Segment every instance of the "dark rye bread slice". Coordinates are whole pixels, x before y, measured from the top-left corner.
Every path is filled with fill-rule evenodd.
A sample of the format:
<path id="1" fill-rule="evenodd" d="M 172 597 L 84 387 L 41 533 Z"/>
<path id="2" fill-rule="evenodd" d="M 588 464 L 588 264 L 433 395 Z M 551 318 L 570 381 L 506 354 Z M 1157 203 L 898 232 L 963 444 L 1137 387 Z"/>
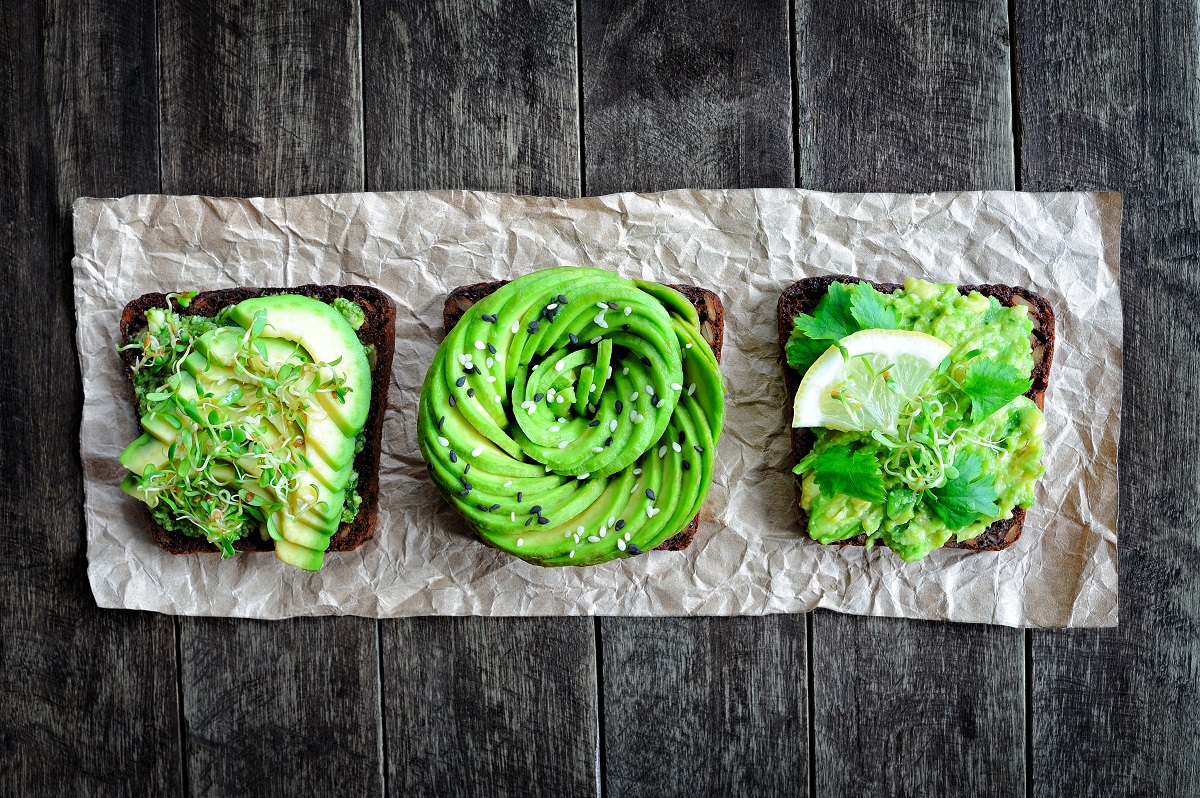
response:
<path id="1" fill-rule="evenodd" d="M 1035 325 L 1030 341 L 1034 359 L 1031 389 L 1025 394 L 1042 409 L 1054 352 L 1055 333 L 1053 308 L 1043 297 L 1024 288 L 1013 286 L 986 284 L 958 286 L 963 295 L 976 291 L 985 296 L 994 297 L 1003 305 L 1025 304 Z M 794 326 L 794 318 L 803 313 L 812 313 L 832 282 L 857 283 L 861 278 L 842 275 L 809 278 L 795 282 L 782 293 L 778 305 L 778 321 L 780 356 L 788 388 L 788 397 L 794 396 L 802 376 L 786 363 L 785 348 Z M 952 538 L 944 547 L 979 551 L 1003 549 L 1013 544 L 1021 534 L 1026 511 L 1018 506 L 1013 510 L 1011 518 L 996 521 L 977 537 L 960 543 Z M 794 459 L 797 463 L 810 451 L 815 441 L 815 434 L 808 428 L 791 428 L 791 436 Z M 889 294 L 903 287 L 899 284 L 871 282 L 877 291 Z M 864 545 L 867 537 L 863 534 L 838 543 L 844 545 Z M 807 516 L 797 503 L 797 511 L 802 525 L 807 530 Z M 798 497 L 800 493 L 801 480 L 798 474 L 795 481 Z"/>
<path id="2" fill-rule="evenodd" d="M 328 552 L 348 551 L 359 547 L 373 536 L 378 514 L 380 445 L 395 343 L 395 304 L 383 291 L 367 286 L 322 286 L 309 284 L 295 288 L 238 288 L 201 292 L 181 314 L 211 317 L 223 308 L 257 296 L 284 294 L 301 294 L 328 303 L 339 297 L 354 301 L 363 308 L 365 320 L 357 335 L 364 346 L 374 346 L 371 407 L 366 424 L 363 450 L 355 457 L 354 466 L 359 475 L 358 491 L 362 500 L 358 514 L 353 522 L 341 525 L 332 538 Z M 148 509 L 143 506 L 151 534 L 159 545 L 171 554 L 215 553 L 219 550 L 204 539 L 166 530 L 153 521 Z M 149 293 L 134 299 L 125 306 L 120 319 L 121 341 L 127 341 L 145 326 L 144 311 L 156 307 L 166 307 L 166 296 L 160 293 Z M 237 551 L 274 551 L 273 541 L 256 535 L 248 535 L 234 544 Z M 132 349 L 121 352 L 128 376 L 137 355 Z"/>
<path id="3" fill-rule="evenodd" d="M 723 327 L 724 309 L 719 297 L 711 291 L 688 285 L 671 285 L 691 302 L 698 314 L 702 333 L 710 345 L 718 362 L 720 362 L 723 339 Z M 443 312 L 444 327 L 447 333 L 455 326 L 469 308 L 507 283 L 509 281 L 499 281 L 472 284 L 455 288 L 446 299 Z M 657 546 L 655 550 L 679 551 L 688 547 L 696 534 L 699 516 L 697 514 L 683 530 Z"/>

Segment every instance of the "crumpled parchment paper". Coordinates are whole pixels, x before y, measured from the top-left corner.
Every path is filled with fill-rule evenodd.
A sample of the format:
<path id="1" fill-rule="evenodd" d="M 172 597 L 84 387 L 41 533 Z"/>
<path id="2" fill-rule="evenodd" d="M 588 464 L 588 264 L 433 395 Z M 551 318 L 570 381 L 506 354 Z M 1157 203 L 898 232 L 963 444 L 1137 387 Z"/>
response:
<path id="1" fill-rule="evenodd" d="M 566 200 L 459 191 L 324 195 L 279 199 L 226 199 L 148 195 L 77 201 L 74 211 L 74 285 L 85 402 L 81 430 L 90 580 L 98 605 L 183 614 L 279 618 L 304 615 L 728 615 L 800 612 L 824 606 L 841 612 L 1027 626 L 1109 626 L 1117 623 L 1117 459 L 1122 382 L 1119 259 L 1120 196 L 1116 194 L 976 192 L 923 195 L 835 194 L 772 188 L 768 190 L 690 190 Z M 662 282 L 691 282 L 717 291 L 726 307 L 723 368 L 728 390 L 728 413 L 713 485 L 694 544 L 684 553 L 658 552 L 589 568 L 540 569 L 477 543 L 432 487 L 417 451 L 415 421 L 420 384 L 443 333 L 441 311 L 446 292 L 457 286 L 562 264 L 588 264 Z M 885 548 L 824 547 L 807 539 L 795 518 L 784 379 L 777 361 L 776 302 L 781 290 L 798 277 L 842 272 L 891 283 L 910 275 L 942 282 L 1021 284 L 1046 296 L 1057 313 L 1057 343 L 1047 400 L 1047 470 L 1018 544 L 997 553 L 935 552 L 920 563 L 905 564 Z M 144 510 L 116 487 L 123 473 L 116 456 L 140 430 L 115 346 L 120 309 L 132 298 L 147 292 L 312 283 L 370 283 L 390 293 L 398 303 L 396 354 L 383 442 L 379 523 L 374 540 L 355 552 L 328 556 L 323 570 L 312 575 L 280 564 L 271 554 L 171 556 L 161 551 L 146 532 Z"/>

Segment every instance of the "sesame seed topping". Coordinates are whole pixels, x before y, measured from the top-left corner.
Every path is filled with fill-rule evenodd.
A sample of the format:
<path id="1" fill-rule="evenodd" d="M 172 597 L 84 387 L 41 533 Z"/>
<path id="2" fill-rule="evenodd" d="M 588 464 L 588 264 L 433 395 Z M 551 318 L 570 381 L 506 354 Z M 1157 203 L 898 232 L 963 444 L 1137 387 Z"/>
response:
<path id="1" fill-rule="evenodd" d="M 559 304 L 568 304 L 568 300 L 564 295 L 560 294 L 557 298 Z"/>
<path id="2" fill-rule="evenodd" d="M 593 535 L 587 537 L 588 542 L 595 543 L 600 542 L 600 537 Z"/>
<path id="3" fill-rule="evenodd" d="M 636 391 L 635 390 L 630 397 L 630 402 L 636 402 L 640 395 L 640 393 Z"/>
<path id="4" fill-rule="evenodd" d="M 456 399 L 453 395 L 449 395 L 449 403 L 450 407 L 455 407 L 456 405 Z"/>
<path id="5" fill-rule="evenodd" d="M 555 372 L 563 372 L 565 365 L 565 361 L 559 360 L 555 365 Z"/>
<path id="6" fill-rule="evenodd" d="M 648 367 L 652 364 L 648 357 L 644 356 L 643 355 L 640 359 L 640 360 L 643 364 L 644 365 Z"/>
<path id="7" fill-rule="evenodd" d="M 661 511 L 659 508 L 651 507 L 647 507 L 647 514 L 649 518 L 652 518 Z"/>
<path id="8" fill-rule="evenodd" d="M 494 376 L 490 375 L 485 379 L 489 383 L 495 383 L 498 379 Z"/>
<path id="9" fill-rule="evenodd" d="M 622 326 L 622 330 L 624 331 L 628 331 L 631 329 L 629 324 L 623 324 Z"/>
<path id="10" fill-rule="evenodd" d="M 547 311 L 548 310 L 554 311 L 553 310 L 557 309 L 558 305 L 555 303 L 551 303 L 546 306 Z"/>
<path id="11" fill-rule="evenodd" d="M 514 321 L 511 327 L 511 332 L 516 335 L 520 329 L 520 325 L 519 321 Z"/>
<path id="12" fill-rule="evenodd" d="M 624 309 L 624 315 L 628 316 L 631 315 L 632 311 L 632 307 L 628 306 L 627 305 Z"/>
<path id="13" fill-rule="evenodd" d="M 626 532 L 624 536 L 624 541 L 629 541 L 631 538 L 631 533 L 627 532 Z"/>
<path id="14" fill-rule="evenodd" d="M 531 517 L 529 518 L 528 518 L 524 525 L 524 526 L 528 527 L 532 523 L 534 519 Z"/>
<path id="15" fill-rule="evenodd" d="M 465 384 L 466 380 L 465 376 L 459 377 L 456 381 L 456 386 L 461 387 Z"/>
<path id="16" fill-rule="evenodd" d="M 576 531 L 575 534 L 581 536 L 585 533 L 585 527 L 581 525 L 579 526 L 578 526 Z"/>
<path id="17" fill-rule="evenodd" d="M 643 469 L 639 468 L 635 468 L 632 473 L 636 476 L 642 475 L 641 474 Z"/>
<path id="18" fill-rule="evenodd" d="M 606 525 L 601 525 L 599 530 L 598 535 L 602 538 L 606 536 L 608 530 Z"/>
<path id="19" fill-rule="evenodd" d="M 601 336 L 597 336 L 593 338 L 588 342 L 592 345 L 598 344 L 602 339 L 602 337 Z"/>
<path id="20" fill-rule="evenodd" d="M 535 320 L 528 325 L 528 333 L 533 334 L 537 333 L 539 329 L 539 322 Z"/>
<path id="21" fill-rule="evenodd" d="M 437 439 L 439 444 L 445 447 L 449 446 L 449 440 L 443 436 L 439 436 Z"/>
<path id="22" fill-rule="evenodd" d="M 464 474 L 469 473 L 471 467 L 471 463 L 466 463 L 464 467 Z"/>
<path id="23" fill-rule="evenodd" d="M 615 404 L 615 410 L 617 414 L 621 414 L 623 411 L 623 403 L 621 400 L 617 400 Z"/>
<path id="24" fill-rule="evenodd" d="M 666 452 L 668 448 L 664 445 L 659 448 L 658 456 L 661 458 L 665 457 Z"/>
<path id="25" fill-rule="evenodd" d="M 452 449 L 449 454 L 449 458 L 452 463 L 456 463 L 458 461 L 458 457 L 456 453 Z"/>
<path id="26" fill-rule="evenodd" d="M 686 459 L 682 461 L 682 466 L 683 470 L 690 470 L 690 462 Z"/>
<path id="27" fill-rule="evenodd" d="M 549 519 L 538 515 L 537 521 L 539 525 L 544 525 L 549 523 Z"/>
<path id="28" fill-rule="evenodd" d="M 512 485 L 512 480 L 509 480 L 504 483 L 503 482 L 503 487 L 508 487 Z"/>
<path id="29" fill-rule="evenodd" d="M 517 495 L 517 499 L 518 503 L 522 501 L 523 499 L 523 492 L 519 491 L 518 491 Z"/>
<path id="30" fill-rule="evenodd" d="M 618 539 L 617 544 L 619 550 L 624 551 L 626 547 L 625 541 L 621 539 Z"/>
<path id="31" fill-rule="evenodd" d="M 485 347 L 485 343 L 481 340 L 476 340 L 474 343 L 475 348 L 478 350 L 483 350 Z"/>
<path id="32" fill-rule="evenodd" d="M 546 394 L 542 392 L 537 392 L 534 396 L 533 402 L 540 402 L 544 397 L 545 399 Z"/>
<path id="33" fill-rule="evenodd" d="M 568 441 L 561 441 L 558 445 L 559 450 L 560 449 L 565 449 L 568 445 Z"/>
<path id="34" fill-rule="evenodd" d="M 697 452 L 702 453 L 704 452 L 704 447 L 699 445 L 694 445 L 693 447 Z"/>
<path id="35" fill-rule="evenodd" d="M 530 404 L 527 409 L 528 415 L 533 415 L 537 410 L 536 404 Z"/>
<path id="36" fill-rule="evenodd" d="M 593 453 L 599 453 L 603 452 L 604 447 L 602 446 L 595 446 L 590 448 Z"/>
<path id="37" fill-rule="evenodd" d="M 553 425 L 549 427 L 549 431 L 552 432 L 559 432 L 561 428 L 557 425 Z"/>
<path id="38" fill-rule="evenodd" d="M 629 552 L 634 555 L 639 555 L 642 553 L 639 547 L 634 544 L 629 544 L 628 549 Z"/>
<path id="39" fill-rule="evenodd" d="M 686 344 L 685 349 L 691 349 L 693 348 L 693 344 L 689 342 L 689 343 Z"/>
<path id="40" fill-rule="evenodd" d="M 591 393 L 596 391 L 597 390 L 597 386 L 595 383 L 591 383 L 593 384 L 590 384 L 588 392 Z"/>
<path id="41" fill-rule="evenodd" d="M 489 508 L 489 511 L 493 512 L 496 510 L 500 509 L 500 504 L 496 503 Z"/>
<path id="42" fill-rule="evenodd" d="M 630 494 L 636 493 L 637 489 L 637 485 L 634 485 L 630 490 Z"/>
<path id="43" fill-rule="evenodd" d="M 572 537 L 572 533 L 569 529 L 564 532 L 564 538 L 570 538 Z"/>
<path id="44" fill-rule="evenodd" d="M 523 542 L 523 538 L 518 538 L 516 545 L 519 547 L 523 546 L 524 540 Z"/>
<path id="45" fill-rule="evenodd" d="M 606 321 L 604 317 L 604 311 L 602 311 L 594 317 L 594 323 L 603 328 L 608 328 L 609 326 Z"/>
<path id="46" fill-rule="evenodd" d="M 683 388 L 682 384 L 676 383 L 672 383 L 671 388 L 676 391 L 681 391 Z"/>
<path id="47" fill-rule="evenodd" d="M 495 397 L 494 395 L 494 401 L 499 404 L 502 400 L 502 399 L 500 395 L 496 395 Z"/>
<path id="48" fill-rule="evenodd" d="M 590 473 L 585 472 L 585 473 L 578 475 L 577 478 L 580 481 L 586 480 L 590 477 Z"/>
<path id="49" fill-rule="evenodd" d="M 569 553 L 569 558 L 574 558 L 576 552 L 574 551 L 576 550 L 571 550 Z"/>
<path id="50" fill-rule="evenodd" d="M 672 447 L 676 452 L 680 452 L 683 450 L 678 442 L 672 442 Z"/>
<path id="51" fill-rule="evenodd" d="M 688 387 L 687 394 L 690 396 L 694 394 L 696 387 L 695 383 L 691 383 Z"/>
<path id="52" fill-rule="evenodd" d="M 511 522 L 515 522 L 515 511 L 511 512 L 510 513 L 510 520 Z"/>
<path id="53" fill-rule="evenodd" d="M 594 419 L 594 420 L 590 422 L 588 426 L 591 427 L 596 427 L 600 425 L 601 421 L 598 419 Z"/>
<path id="54" fill-rule="evenodd" d="M 494 361 L 492 357 L 488 357 L 485 362 L 485 366 L 490 369 L 493 365 L 495 361 Z"/>
<path id="55" fill-rule="evenodd" d="M 578 344 L 579 340 L 577 335 L 573 333 L 569 333 L 569 339 L 572 345 Z"/>
<path id="56" fill-rule="evenodd" d="M 606 447 L 611 446 L 613 442 L 613 438 L 614 437 L 610 436 L 605 440 L 604 445 Z"/>
<path id="57" fill-rule="evenodd" d="M 441 430 L 444 424 L 445 420 L 445 415 L 439 417 L 436 425 L 439 430 Z"/>
<path id="58" fill-rule="evenodd" d="M 481 455 L 483 451 L 482 447 L 477 447 L 472 450 L 471 454 L 473 457 L 477 457 Z"/>
<path id="59" fill-rule="evenodd" d="M 561 424 L 566 423 L 566 419 L 561 417 L 560 417 L 556 420 Z"/>
<path id="60" fill-rule="evenodd" d="M 539 515 L 542 509 L 542 505 L 534 505 L 530 510 L 530 515 Z"/>
<path id="61" fill-rule="evenodd" d="M 629 371 L 628 367 L 623 367 L 622 372 L 623 377 L 624 376 L 628 376 Z"/>
<path id="62" fill-rule="evenodd" d="M 555 397 L 555 402 L 559 404 L 563 404 L 565 400 L 564 400 L 563 396 L 559 395 Z"/>
<path id="63" fill-rule="evenodd" d="M 472 388 L 468 388 L 467 393 L 467 394 L 469 398 L 473 398 L 475 394 L 475 390 Z"/>
<path id="64" fill-rule="evenodd" d="M 483 314 L 481 317 L 483 320 L 489 323 L 495 323 L 497 320 L 497 316 L 494 314 Z"/>
<path id="65" fill-rule="evenodd" d="M 486 345 L 488 352 L 493 355 L 497 354 L 497 350 L 495 346 L 489 342 Z"/>
<path id="66" fill-rule="evenodd" d="M 463 489 L 458 492 L 459 497 L 465 497 L 470 493 L 470 489 Z"/>
<path id="67" fill-rule="evenodd" d="M 653 396 L 655 393 L 654 386 L 649 384 L 645 386 L 645 392 L 649 395 Z"/>
<path id="68" fill-rule="evenodd" d="M 483 511 L 487 511 L 487 509 L 484 505 L 476 503 L 478 504 L 475 505 L 478 510 Z"/>
<path id="69" fill-rule="evenodd" d="M 656 498 L 655 493 L 653 489 L 647 488 L 645 492 L 647 497 L 651 500 L 655 500 Z"/>

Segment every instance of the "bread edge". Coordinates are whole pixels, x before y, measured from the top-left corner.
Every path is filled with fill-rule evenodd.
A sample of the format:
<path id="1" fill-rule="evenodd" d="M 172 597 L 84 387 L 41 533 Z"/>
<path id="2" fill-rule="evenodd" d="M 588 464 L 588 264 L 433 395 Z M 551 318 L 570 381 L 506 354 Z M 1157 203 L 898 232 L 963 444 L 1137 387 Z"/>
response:
<path id="1" fill-rule="evenodd" d="M 706 323 L 710 326 L 712 337 L 710 345 L 719 364 L 724 337 L 724 308 L 719 296 L 710 290 L 690 285 L 669 284 L 669 286 L 683 295 L 695 308 L 699 317 L 702 331 Z M 443 310 L 443 319 L 445 330 L 448 334 L 471 306 L 506 285 L 508 281 L 478 283 L 456 287 L 446 298 Z M 654 550 L 673 551 L 682 551 L 691 544 L 698 530 L 699 512 L 682 530 L 660 543 Z"/>
<path id="2" fill-rule="evenodd" d="M 1026 395 L 1042 410 L 1054 353 L 1055 327 L 1053 308 L 1044 297 L 1021 287 L 996 284 L 958 285 L 958 290 L 964 295 L 977 291 L 985 296 L 995 296 L 1003 305 L 1026 304 L 1034 323 L 1033 336 L 1037 343 L 1031 343 L 1036 363 L 1031 374 L 1033 382 Z M 862 278 L 846 275 L 829 275 L 798 280 L 782 292 L 777 307 L 780 357 L 789 396 L 794 396 L 802 376 L 786 363 L 786 345 L 794 326 L 794 318 L 801 313 L 811 313 L 833 282 L 850 283 L 863 282 Z M 1015 507 L 1011 518 L 997 520 L 976 537 L 962 542 L 951 539 L 942 547 L 972 551 L 996 551 L 1005 549 L 1017 541 L 1022 533 L 1026 512 L 1025 508 Z M 816 437 L 809 428 L 790 428 L 794 462 L 799 462 L 811 449 Z M 807 514 L 798 506 L 802 479 L 797 474 L 794 479 L 797 499 L 796 510 L 802 526 L 807 533 Z M 901 288 L 903 284 L 866 281 L 882 293 L 892 293 Z M 843 541 L 837 541 L 834 545 L 865 545 L 867 535 L 863 534 Z"/>
<path id="3" fill-rule="evenodd" d="M 354 466 L 359 475 L 358 491 L 362 501 L 354 522 L 341 524 L 331 539 L 328 552 L 350 551 L 360 547 L 374 536 L 378 518 L 379 492 L 379 465 L 383 422 L 386 411 L 395 345 L 395 303 L 386 293 L 374 287 L 359 285 L 341 286 L 309 284 L 293 288 L 265 287 L 242 287 L 201 292 L 192 299 L 187 308 L 177 308 L 182 314 L 211 317 L 223 308 L 254 297 L 283 294 L 299 294 L 330 303 L 339 296 L 357 302 L 364 310 L 365 322 L 357 332 L 364 346 L 374 344 L 376 351 L 376 361 L 372 371 L 371 409 L 366 424 L 363 450 L 355 457 Z M 142 509 L 152 537 L 167 552 L 173 554 L 219 553 L 219 549 L 204 539 L 165 529 L 153 520 L 148 507 L 142 504 Z M 150 308 L 167 306 L 166 295 L 158 292 L 142 295 L 130 301 L 122 311 L 119 327 L 122 344 L 145 325 L 144 312 Z M 234 549 L 240 552 L 274 551 L 273 540 L 247 536 L 235 542 Z M 130 397 L 136 412 L 136 398 L 132 391 L 132 366 L 136 358 L 135 351 L 126 350 L 120 354 L 131 384 Z"/>

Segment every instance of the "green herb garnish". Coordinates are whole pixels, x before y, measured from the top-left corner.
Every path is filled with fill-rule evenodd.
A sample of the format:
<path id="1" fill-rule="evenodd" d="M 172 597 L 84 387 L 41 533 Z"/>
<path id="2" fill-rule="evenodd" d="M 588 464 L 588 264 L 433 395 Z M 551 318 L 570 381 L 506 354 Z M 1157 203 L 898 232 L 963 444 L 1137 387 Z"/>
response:
<path id="1" fill-rule="evenodd" d="M 956 457 L 953 466 L 954 477 L 940 487 L 933 488 L 926 492 L 926 499 L 949 529 L 958 530 L 982 518 L 995 518 L 1001 513 L 996 501 L 998 495 L 993 486 L 995 474 L 982 475 L 982 458 L 977 454 Z"/>
<path id="2" fill-rule="evenodd" d="M 818 455 L 810 455 L 797 464 L 793 470 L 797 473 L 813 469 L 815 480 L 823 492 L 829 495 L 842 494 L 874 503 L 881 503 L 886 500 L 880 464 L 874 453 L 864 449 L 852 451 L 847 446 L 835 446 Z"/>
<path id="3" fill-rule="evenodd" d="M 1032 381 L 1012 365 L 997 362 L 989 358 L 975 358 L 967 367 L 961 388 L 971 400 L 970 411 L 972 423 L 978 423 L 1030 389 Z"/>

